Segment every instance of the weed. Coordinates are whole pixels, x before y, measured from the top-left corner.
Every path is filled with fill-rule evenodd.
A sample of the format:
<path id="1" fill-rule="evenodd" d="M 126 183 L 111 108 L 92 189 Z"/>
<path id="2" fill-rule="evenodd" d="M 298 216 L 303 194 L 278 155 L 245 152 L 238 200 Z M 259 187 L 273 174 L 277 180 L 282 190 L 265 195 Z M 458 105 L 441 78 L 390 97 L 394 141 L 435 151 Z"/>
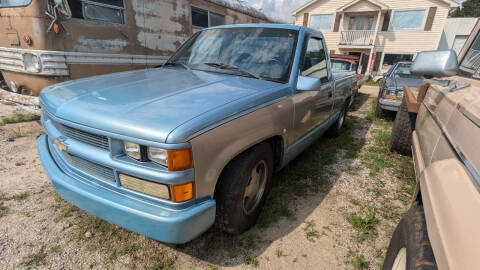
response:
<path id="1" fill-rule="evenodd" d="M 367 213 L 362 215 L 358 215 L 357 213 L 353 213 L 348 216 L 347 219 L 352 225 L 353 227 L 357 229 L 357 241 L 362 242 L 369 237 L 376 235 L 376 226 L 379 221 L 374 212 L 373 209 L 369 208 Z"/>
<path id="2" fill-rule="evenodd" d="M 58 245 L 55 246 L 51 248 L 50 247 L 50 252 L 53 253 L 57 253 L 61 252 L 61 247 Z"/>
<path id="3" fill-rule="evenodd" d="M 227 255 L 229 258 L 233 258 L 237 257 L 237 252 L 235 250 L 232 250 L 228 251 Z"/>
<path id="4" fill-rule="evenodd" d="M 304 228 L 303 229 L 305 232 L 306 237 L 308 241 L 313 242 L 315 242 L 315 239 L 317 239 L 321 237 L 321 236 L 317 230 L 315 229 L 316 225 L 314 220 L 310 220 L 312 221 L 306 221 L 305 224 L 308 225 Z"/>
<path id="5" fill-rule="evenodd" d="M 351 199 L 351 201 L 350 201 L 353 205 L 358 206 L 360 205 L 360 201 L 357 199 Z"/>
<path id="6" fill-rule="evenodd" d="M 245 239 L 245 242 L 248 248 L 253 249 L 255 249 L 257 245 L 256 242 L 257 244 L 256 236 L 252 234 L 251 235 L 250 233 L 246 235 L 244 241 Z"/>
<path id="7" fill-rule="evenodd" d="M 153 265 L 145 268 L 147 270 L 172 270 L 174 269 L 174 265 L 177 259 L 177 257 L 175 256 L 171 256 L 163 254 L 163 256 L 162 257 L 162 254 L 156 256 L 151 260 L 157 262 Z"/>
<path id="8" fill-rule="evenodd" d="M 7 215 L 9 211 L 9 209 L 5 206 L 4 205 L 1 201 L 0 203 L 0 218 Z"/>
<path id="9" fill-rule="evenodd" d="M 28 198 L 29 194 L 25 192 L 26 193 L 20 193 L 22 194 L 15 195 L 11 198 L 13 198 L 13 200 L 20 201 L 24 200 Z"/>
<path id="10" fill-rule="evenodd" d="M 328 226 L 324 226 L 322 227 L 325 231 L 326 230 L 330 232 L 332 232 L 331 228 Z"/>
<path id="11" fill-rule="evenodd" d="M 367 262 L 363 254 L 360 254 L 358 250 L 353 250 L 349 248 L 347 255 L 348 261 L 347 259 L 346 263 L 352 265 L 352 267 L 356 270 L 369 269 L 370 265 L 369 262 Z"/>
<path id="12" fill-rule="evenodd" d="M 1 121 L 0 122 L 0 126 L 1 126 L 12 123 L 16 123 L 34 121 L 38 120 L 41 118 L 37 115 L 36 115 L 28 113 L 22 113 L 18 112 L 13 115 L 6 117 L 2 117 Z"/>
<path id="13" fill-rule="evenodd" d="M 275 255 L 278 257 L 282 257 L 286 256 L 282 250 L 278 249 L 275 251 Z"/>
<path id="14" fill-rule="evenodd" d="M 246 258 L 244 262 L 246 265 L 250 265 L 256 267 L 260 266 L 259 265 L 259 261 L 255 258 L 251 258 L 249 257 L 247 258 Z"/>
<path id="15" fill-rule="evenodd" d="M 24 259 L 20 264 L 20 265 L 24 266 L 28 269 L 31 269 L 40 265 L 42 265 L 46 262 L 45 261 L 47 254 L 42 248 L 39 252 L 31 255 L 25 258 Z"/>

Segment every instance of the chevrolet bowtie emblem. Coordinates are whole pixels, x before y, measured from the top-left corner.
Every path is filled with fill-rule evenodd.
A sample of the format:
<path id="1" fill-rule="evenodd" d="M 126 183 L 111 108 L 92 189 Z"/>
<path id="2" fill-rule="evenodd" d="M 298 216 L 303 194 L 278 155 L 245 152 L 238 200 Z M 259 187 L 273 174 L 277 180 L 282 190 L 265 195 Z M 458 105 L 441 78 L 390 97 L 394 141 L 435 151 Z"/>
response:
<path id="1" fill-rule="evenodd" d="M 61 141 L 57 138 L 58 139 L 55 139 L 53 143 L 55 144 L 60 151 L 67 151 L 67 146 Z"/>

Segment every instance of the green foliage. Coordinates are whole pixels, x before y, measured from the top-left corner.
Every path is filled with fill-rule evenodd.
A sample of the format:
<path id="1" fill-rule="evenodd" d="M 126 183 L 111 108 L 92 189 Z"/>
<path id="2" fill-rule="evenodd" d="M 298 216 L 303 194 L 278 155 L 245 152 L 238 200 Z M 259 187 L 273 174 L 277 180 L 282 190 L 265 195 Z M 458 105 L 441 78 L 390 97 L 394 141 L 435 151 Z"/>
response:
<path id="1" fill-rule="evenodd" d="M 480 17 L 480 0 L 466 0 L 468 1 L 463 2 L 462 6 L 459 7 L 450 12 L 450 16 L 453 17 Z"/>
<path id="2" fill-rule="evenodd" d="M 369 78 L 368 80 L 363 83 L 363 85 L 372 86 L 379 86 L 379 84 L 376 80 L 375 82 L 372 78 Z"/>
<path id="3" fill-rule="evenodd" d="M 349 248 L 347 255 L 348 260 L 345 262 L 353 267 L 353 269 L 358 270 L 369 269 L 370 267 L 370 265 L 366 260 L 363 254 L 360 254 L 358 250 L 353 250 Z"/>
<path id="4" fill-rule="evenodd" d="M 379 222 L 373 209 L 370 208 L 366 213 L 361 214 L 353 213 L 348 216 L 347 219 L 351 224 L 351 225 L 357 229 L 357 241 L 362 242 L 370 236 L 373 236 L 377 234 L 376 227 Z"/>
<path id="5" fill-rule="evenodd" d="M 37 115 L 36 115 L 28 113 L 24 114 L 25 113 L 18 113 L 18 112 L 13 115 L 8 117 L 2 117 L 1 121 L 0 122 L 0 126 L 11 123 L 16 123 L 32 121 L 38 120 L 41 118 Z"/>

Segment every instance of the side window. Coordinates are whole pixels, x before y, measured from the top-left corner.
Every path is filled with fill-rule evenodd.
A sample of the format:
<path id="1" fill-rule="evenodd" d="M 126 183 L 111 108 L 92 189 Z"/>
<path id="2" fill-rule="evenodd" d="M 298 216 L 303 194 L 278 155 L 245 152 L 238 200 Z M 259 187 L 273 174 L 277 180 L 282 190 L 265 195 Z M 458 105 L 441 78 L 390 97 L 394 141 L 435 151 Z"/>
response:
<path id="1" fill-rule="evenodd" d="M 72 17 L 81 19 L 111 23 L 125 24 L 125 8 L 123 0 L 68 0 L 69 5 L 72 11 Z"/>
<path id="2" fill-rule="evenodd" d="M 314 77 L 315 78 L 320 78 L 323 82 L 328 80 L 328 74 L 326 56 L 325 50 L 322 43 L 322 40 L 317 38 L 310 38 L 308 42 L 302 67 L 301 72 L 302 76 Z"/>

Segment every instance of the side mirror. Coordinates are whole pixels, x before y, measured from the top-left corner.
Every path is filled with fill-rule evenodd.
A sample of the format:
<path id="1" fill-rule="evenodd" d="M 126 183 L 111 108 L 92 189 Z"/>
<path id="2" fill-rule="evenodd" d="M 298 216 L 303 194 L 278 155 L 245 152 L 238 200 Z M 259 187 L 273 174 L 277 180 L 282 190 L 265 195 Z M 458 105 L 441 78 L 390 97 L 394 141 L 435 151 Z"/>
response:
<path id="1" fill-rule="evenodd" d="M 456 52 L 452 50 L 445 50 L 443 51 L 424 51 L 419 53 L 416 58 L 413 64 L 411 69 L 413 74 L 418 76 L 433 77 L 447 77 L 456 75 L 458 71 L 458 64 Z"/>
<path id="2" fill-rule="evenodd" d="M 297 91 L 316 91 L 320 89 L 321 84 L 321 80 L 318 78 L 303 76 L 299 76 L 298 78 L 297 87 Z"/>

